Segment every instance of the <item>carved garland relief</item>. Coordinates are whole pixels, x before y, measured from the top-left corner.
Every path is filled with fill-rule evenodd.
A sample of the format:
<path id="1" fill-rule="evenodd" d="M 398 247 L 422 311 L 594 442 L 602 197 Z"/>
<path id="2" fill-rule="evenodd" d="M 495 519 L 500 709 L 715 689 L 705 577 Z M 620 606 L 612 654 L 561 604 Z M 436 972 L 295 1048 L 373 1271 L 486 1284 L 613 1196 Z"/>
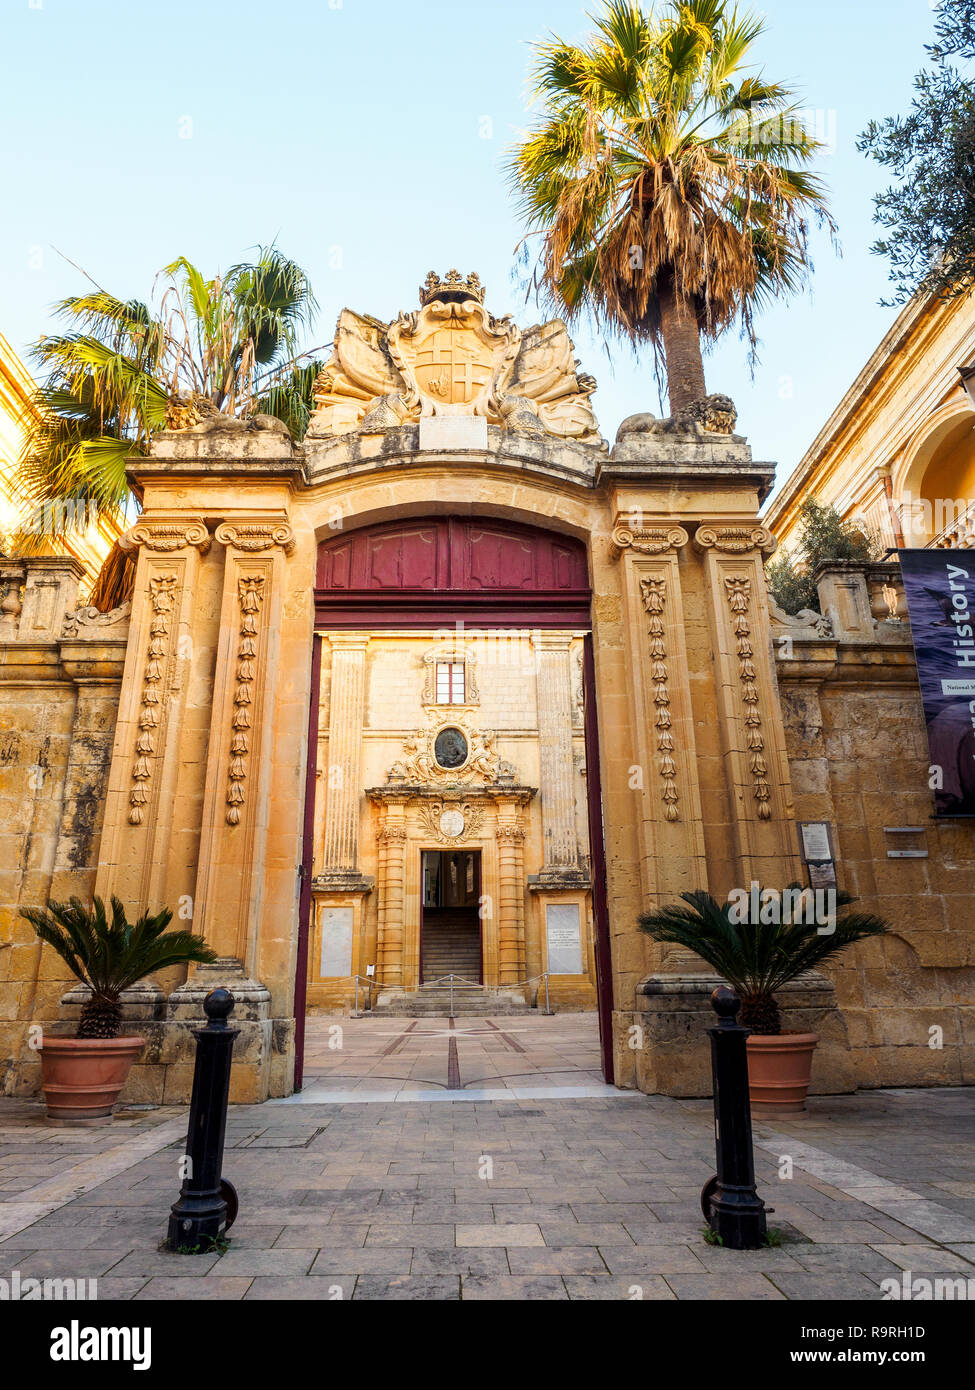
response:
<path id="1" fill-rule="evenodd" d="M 151 612 L 148 642 L 142 682 L 142 691 L 138 723 L 139 734 L 136 741 L 130 795 L 129 823 L 135 827 L 144 823 L 144 808 L 149 800 L 156 735 L 162 716 L 161 709 L 166 660 L 169 648 L 171 622 L 180 588 L 178 575 L 171 574 L 152 577 L 149 582 L 149 604 Z"/>
<path id="2" fill-rule="evenodd" d="M 771 819 L 770 790 L 767 778 L 767 766 L 764 755 L 765 747 L 763 735 L 750 626 L 748 617 L 751 599 L 751 579 L 745 576 L 725 576 L 724 581 L 727 600 L 732 614 L 732 627 L 735 635 L 739 677 L 749 760 L 749 767 L 753 780 L 754 796 L 758 803 L 757 814 L 761 820 Z"/>
<path id="3" fill-rule="evenodd" d="M 253 726 L 251 710 L 258 654 L 259 620 L 264 597 L 265 575 L 249 575 L 238 578 L 238 604 L 240 616 L 228 778 L 226 822 L 232 826 L 239 824 L 244 801 L 249 751 L 249 732 Z"/>
<path id="4" fill-rule="evenodd" d="M 654 721 L 657 732 L 656 747 L 659 755 L 658 772 L 663 784 L 661 794 L 666 820 L 673 822 L 679 820 L 679 796 L 676 779 L 677 770 L 673 755 L 675 750 L 672 729 L 671 706 L 663 616 L 666 599 L 666 582 L 665 578 L 641 577 L 640 584 L 644 606 L 649 616 L 649 649 L 651 678 L 654 688 L 653 699 L 656 710 Z"/>

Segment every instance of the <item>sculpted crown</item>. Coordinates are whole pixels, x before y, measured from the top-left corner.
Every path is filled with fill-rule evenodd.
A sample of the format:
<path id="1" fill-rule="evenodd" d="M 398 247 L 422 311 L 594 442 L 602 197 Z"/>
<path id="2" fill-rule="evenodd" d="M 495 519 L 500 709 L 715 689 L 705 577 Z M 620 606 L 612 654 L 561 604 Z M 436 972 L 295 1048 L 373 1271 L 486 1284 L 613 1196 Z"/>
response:
<path id="1" fill-rule="evenodd" d="M 426 277 L 424 285 L 419 288 L 419 300 L 422 307 L 436 300 L 451 302 L 461 302 L 472 299 L 483 305 L 486 287 L 482 285 L 479 276 L 475 273 L 470 273 L 465 280 L 457 269 L 450 269 L 442 279 L 434 271 L 430 271 Z"/>

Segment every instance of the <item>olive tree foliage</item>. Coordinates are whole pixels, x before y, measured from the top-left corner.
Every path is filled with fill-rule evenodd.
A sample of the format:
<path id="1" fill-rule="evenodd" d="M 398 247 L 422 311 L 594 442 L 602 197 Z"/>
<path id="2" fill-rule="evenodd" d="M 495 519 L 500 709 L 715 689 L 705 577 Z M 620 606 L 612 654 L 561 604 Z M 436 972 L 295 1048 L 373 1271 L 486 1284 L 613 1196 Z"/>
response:
<path id="1" fill-rule="evenodd" d="M 914 96 L 907 114 L 872 121 L 858 139 L 858 148 L 891 172 L 895 182 L 875 196 L 875 220 L 883 230 L 872 249 L 890 260 L 890 278 L 895 288 L 890 304 L 902 304 L 918 292 L 950 297 L 970 293 L 975 283 L 975 0 L 943 0 L 936 10 L 935 43 L 926 46 L 927 64 L 914 78 Z"/>
<path id="2" fill-rule="evenodd" d="M 821 504 L 813 495 L 801 504 L 799 539 L 796 549 L 791 553 L 769 562 L 766 567 L 766 576 L 772 598 L 785 613 L 794 614 L 804 610 L 821 611 L 814 575 L 818 567 L 827 561 L 848 560 L 872 561 L 880 558 L 881 547 L 876 538 L 866 533 L 856 523 L 844 521 L 835 507 L 830 504 Z"/>

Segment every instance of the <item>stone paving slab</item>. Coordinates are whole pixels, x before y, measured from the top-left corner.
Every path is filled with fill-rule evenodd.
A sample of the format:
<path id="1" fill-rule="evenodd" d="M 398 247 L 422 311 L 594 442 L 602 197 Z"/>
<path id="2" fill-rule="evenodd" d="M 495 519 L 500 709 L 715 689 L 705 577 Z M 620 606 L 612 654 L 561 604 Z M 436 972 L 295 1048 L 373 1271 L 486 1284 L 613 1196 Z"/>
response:
<path id="1" fill-rule="evenodd" d="M 874 1092 L 811 1100 L 806 1116 L 756 1127 L 758 1190 L 773 1207 L 777 1243 L 754 1253 L 725 1250 L 705 1242 L 698 1190 L 715 1165 L 711 1104 L 618 1093 L 611 1097 L 574 1094 L 574 1085 L 522 1102 L 507 1085 L 504 1100 L 485 1100 L 468 1091 L 463 1101 L 357 1099 L 234 1107 L 229 1117 L 224 1169 L 241 1193 L 241 1213 L 226 1250 L 181 1257 L 158 1248 L 178 1189 L 177 1163 L 185 1143 L 186 1110 L 135 1111 L 96 1131 L 54 1130 L 38 1102 L 0 1101 L 0 1139 L 28 1183 L 0 1192 L 0 1276 L 94 1278 L 102 1299 L 515 1300 L 878 1300 L 883 1279 L 913 1275 L 975 1279 L 975 1124 L 970 1090 Z M 443 1035 L 418 1041 L 432 1074 L 447 1045 Z M 552 1020 L 527 1020 L 545 1025 L 543 1063 L 551 1069 Z M 463 1081 L 464 1049 L 486 1045 L 471 1037 L 458 1046 Z M 531 1068 L 530 1031 L 517 1069 Z M 783 1156 L 791 1159 L 792 1177 L 780 1178 Z M 363 1043 L 358 1062 L 372 1066 Z"/>

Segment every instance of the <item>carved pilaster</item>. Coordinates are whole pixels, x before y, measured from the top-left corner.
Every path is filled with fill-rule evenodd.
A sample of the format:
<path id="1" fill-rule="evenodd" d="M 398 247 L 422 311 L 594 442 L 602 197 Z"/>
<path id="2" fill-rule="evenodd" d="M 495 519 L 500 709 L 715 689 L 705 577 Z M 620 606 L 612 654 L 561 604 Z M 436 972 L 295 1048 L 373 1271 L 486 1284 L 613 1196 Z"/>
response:
<path id="1" fill-rule="evenodd" d="M 663 620 L 667 595 L 667 580 L 646 575 L 640 579 L 641 592 L 648 619 L 650 677 L 653 687 L 654 718 L 656 749 L 658 754 L 657 771 L 662 784 L 661 797 L 666 819 L 672 822 L 680 820 L 679 799 L 671 707 L 670 678 L 668 670 L 666 636 Z"/>
<path id="2" fill-rule="evenodd" d="M 747 884 L 753 877 L 778 886 L 797 876 L 791 791 L 784 732 L 772 664 L 771 639 L 764 560 L 776 546 L 773 536 L 762 526 L 712 522 L 699 527 L 694 544 L 704 559 L 716 668 L 716 702 L 722 741 L 724 777 L 732 815 L 727 867 L 718 872 L 726 881 L 715 884 L 716 891 Z"/>
<path id="3" fill-rule="evenodd" d="M 295 542 L 285 518 L 275 516 L 220 523 L 213 536 L 226 551 L 212 704 L 195 908 L 204 934 L 220 955 L 238 958 L 252 975 L 256 972 L 264 886 L 268 877 L 265 859 L 269 829 L 270 753 L 277 672 L 277 644 L 284 584 L 283 566 Z"/>
<path id="4" fill-rule="evenodd" d="M 169 857 L 174 824 L 181 813 L 181 796 L 193 796 L 182 774 L 184 725 L 201 561 L 210 547 L 210 535 L 201 517 L 146 513 L 121 541 L 123 548 L 139 554 L 130 610 L 107 615 L 92 615 L 89 610 L 75 610 L 61 619 L 65 641 L 78 641 L 104 627 L 107 633 L 127 619 L 128 639 L 95 892 L 106 899 L 114 892 L 134 911 L 174 902 L 191 888 L 190 869 L 182 856 Z"/>
<path id="5" fill-rule="evenodd" d="M 266 580 L 265 575 L 251 575 L 238 578 L 239 626 L 235 677 L 234 708 L 229 756 L 226 821 L 230 825 L 239 825 L 245 799 L 245 788 L 250 750 L 250 738 L 253 722 L 251 714 L 259 651 L 260 620 Z"/>
<path id="6" fill-rule="evenodd" d="M 674 524 L 647 522 L 638 527 L 618 525 L 614 534 L 622 544 L 627 612 L 627 636 L 636 739 L 628 781 L 636 803 L 640 843 L 643 893 L 648 899 L 686 891 L 688 883 L 706 884 L 693 710 L 691 704 L 680 555 L 688 540 L 687 530 Z"/>

